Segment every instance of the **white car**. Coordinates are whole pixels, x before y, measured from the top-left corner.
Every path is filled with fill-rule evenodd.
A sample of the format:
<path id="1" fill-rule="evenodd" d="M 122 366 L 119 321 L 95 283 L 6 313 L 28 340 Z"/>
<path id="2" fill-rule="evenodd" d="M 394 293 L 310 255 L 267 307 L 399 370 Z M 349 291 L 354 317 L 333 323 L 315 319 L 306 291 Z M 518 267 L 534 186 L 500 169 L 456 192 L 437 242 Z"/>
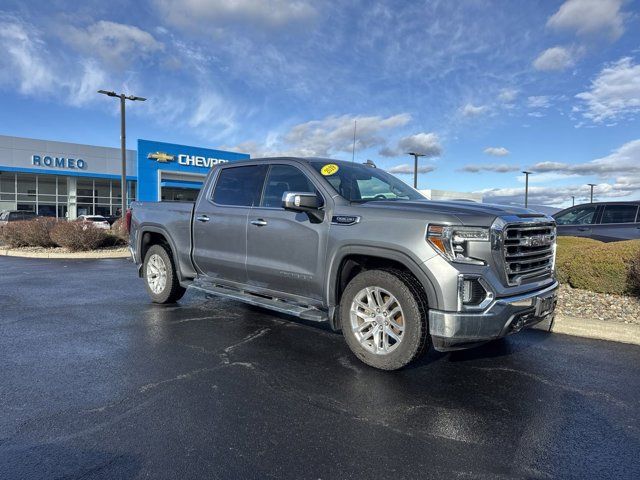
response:
<path id="1" fill-rule="evenodd" d="M 95 228 L 108 230 L 111 228 L 109 223 L 105 217 L 100 215 L 82 215 L 78 217 L 77 221 L 83 223 L 86 229 L 90 225 Z"/>

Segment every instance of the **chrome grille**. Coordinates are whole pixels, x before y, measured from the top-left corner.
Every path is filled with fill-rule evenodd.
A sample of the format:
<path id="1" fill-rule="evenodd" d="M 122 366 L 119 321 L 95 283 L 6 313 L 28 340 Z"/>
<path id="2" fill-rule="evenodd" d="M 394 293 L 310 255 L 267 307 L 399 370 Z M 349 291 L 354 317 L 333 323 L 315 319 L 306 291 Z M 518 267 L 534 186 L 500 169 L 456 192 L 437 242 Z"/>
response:
<path id="1" fill-rule="evenodd" d="M 506 279 L 509 285 L 518 285 L 527 281 L 534 281 L 552 275 L 554 266 L 556 228 L 554 222 L 542 222 L 538 223 L 512 224 L 504 226 L 503 249 Z"/>

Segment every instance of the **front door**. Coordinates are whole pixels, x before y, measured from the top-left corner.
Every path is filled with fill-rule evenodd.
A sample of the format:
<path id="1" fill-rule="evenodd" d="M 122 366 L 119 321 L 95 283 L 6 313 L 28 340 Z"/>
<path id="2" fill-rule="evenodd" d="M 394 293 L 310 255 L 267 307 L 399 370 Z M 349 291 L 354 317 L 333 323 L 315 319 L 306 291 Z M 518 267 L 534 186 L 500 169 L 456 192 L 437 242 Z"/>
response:
<path id="1" fill-rule="evenodd" d="M 202 196 L 196 207 L 193 225 L 193 259 L 198 270 L 213 279 L 219 279 L 239 283 L 246 283 L 247 279 L 246 273 L 247 219 L 252 206 L 258 204 L 267 167 L 263 165 L 222 167 L 218 175 L 212 192 L 206 196 Z"/>
<path id="2" fill-rule="evenodd" d="M 314 192 L 322 198 L 315 185 L 305 173 L 293 165 L 277 164 L 271 166 L 266 180 L 261 202 L 250 210 L 247 234 L 247 268 L 249 284 L 260 288 L 287 293 L 318 300 L 322 300 L 325 264 L 326 242 L 330 219 L 325 217 L 322 222 L 312 221 L 306 213 L 287 211 L 282 208 L 282 195 L 285 191 L 306 192 Z"/>
<path id="3" fill-rule="evenodd" d="M 563 213 L 555 217 L 557 225 L 557 231 L 558 235 L 584 237 L 591 237 L 593 224 L 595 222 L 598 209 L 598 205 L 587 204 L 574 207 Z"/>

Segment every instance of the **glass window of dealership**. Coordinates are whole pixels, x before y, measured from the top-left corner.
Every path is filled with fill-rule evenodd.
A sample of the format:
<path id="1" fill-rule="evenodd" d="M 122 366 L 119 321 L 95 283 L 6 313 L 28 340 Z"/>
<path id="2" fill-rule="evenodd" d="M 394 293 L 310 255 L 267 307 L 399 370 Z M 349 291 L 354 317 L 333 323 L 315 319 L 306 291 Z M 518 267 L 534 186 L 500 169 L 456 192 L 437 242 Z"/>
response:
<path id="1" fill-rule="evenodd" d="M 37 174 L 0 171 L 0 202 L 2 206 L 1 210 L 13 210 L 30 211 L 42 216 L 46 216 L 62 218 L 74 218 L 81 215 L 102 215 L 107 216 L 120 214 L 121 200 L 121 181 L 101 178 L 78 177 L 52 174 Z M 128 201 L 135 201 L 136 186 L 134 181 L 128 181 Z"/>

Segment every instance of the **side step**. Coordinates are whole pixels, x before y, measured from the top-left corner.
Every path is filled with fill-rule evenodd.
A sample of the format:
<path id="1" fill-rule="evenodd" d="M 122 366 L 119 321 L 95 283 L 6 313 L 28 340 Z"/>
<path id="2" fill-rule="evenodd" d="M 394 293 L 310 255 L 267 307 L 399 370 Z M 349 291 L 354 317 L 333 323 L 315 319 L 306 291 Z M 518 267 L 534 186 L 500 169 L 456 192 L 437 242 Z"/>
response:
<path id="1" fill-rule="evenodd" d="M 318 309 L 312 307 L 299 305 L 291 303 L 271 297 L 265 297 L 248 292 L 220 286 L 218 285 L 208 285 L 204 286 L 193 283 L 186 288 L 197 290 L 206 293 L 236 300 L 248 304 L 263 307 L 275 311 L 295 316 L 308 321 L 323 322 L 328 320 L 327 313 Z"/>

